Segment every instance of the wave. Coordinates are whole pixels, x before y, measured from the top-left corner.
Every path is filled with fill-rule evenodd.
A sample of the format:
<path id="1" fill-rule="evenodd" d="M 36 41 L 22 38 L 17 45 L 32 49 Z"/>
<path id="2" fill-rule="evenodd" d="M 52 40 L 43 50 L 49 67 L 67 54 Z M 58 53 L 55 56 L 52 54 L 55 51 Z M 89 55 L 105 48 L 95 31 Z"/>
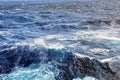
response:
<path id="1" fill-rule="evenodd" d="M 32 22 L 32 20 L 28 18 L 23 16 L 19 16 L 7 15 L 0 15 L 0 20 L 8 20 L 8 19 L 13 21 L 21 23 Z"/>
<path id="2" fill-rule="evenodd" d="M 52 69 L 49 68 L 51 70 L 47 72 L 50 73 L 53 69 L 53 73 L 55 73 L 54 70 L 55 68 L 55 72 L 57 70 L 58 75 L 53 74 L 53 75 L 50 76 L 54 76 L 54 80 L 73 80 L 73 79 L 78 77 L 83 78 L 87 76 L 91 76 L 96 78 L 99 79 L 103 76 L 106 75 L 106 78 L 110 78 L 108 77 L 113 76 L 114 72 L 113 72 L 108 68 L 107 64 L 101 63 L 101 62 L 94 59 L 90 59 L 86 57 L 81 58 L 77 56 L 71 52 L 69 52 L 63 49 L 58 50 L 54 49 L 47 49 L 43 47 L 39 46 L 38 46 L 31 47 L 27 45 L 25 46 L 19 46 L 7 48 L 4 48 L 4 49 L 0 51 L 0 63 L 1 67 L 0 68 L 0 73 L 2 77 L 3 75 L 4 74 L 9 75 L 13 75 L 15 71 L 16 74 L 16 71 L 20 72 L 20 70 L 26 71 L 26 68 L 28 71 L 30 67 L 31 70 L 36 70 L 40 71 L 41 67 L 43 68 L 43 65 L 45 65 L 47 69 L 50 65 L 51 67 L 52 65 Z M 23 79 L 24 79 L 32 77 L 30 74 L 31 73 L 27 74 L 21 71 L 23 74 L 15 75 L 17 77 L 21 77 L 22 75 Z M 39 68 L 34 69 L 37 65 L 38 67 Z M 9 76 L 7 80 L 12 77 Z M 35 78 L 39 76 L 34 76 L 33 78 Z M 36 65 L 34 68 L 33 65 Z M 47 70 L 45 68 L 45 70 L 43 72 Z M 36 75 L 38 74 L 40 76 L 38 72 Z M 41 71 L 40 74 L 42 74 Z M 47 80 L 49 79 L 44 79 Z M 48 66 L 46 66 L 47 64 Z M 111 80 L 113 80 L 112 78 Z M 19 69 L 16 69 L 17 68 Z M 24 74 L 26 75 L 23 75 Z"/>
<path id="3" fill-rule="evenodd" d="M 112 22 L 111 20 L 91 20 L 83 19 L 78 15 L 73 13 L 65 12 L 59 12 L 55 11 L 52 9 L 47 11 L 43 9 L 50 7 L 52 8 L 52 6 L 48 5 L 31 5 L 21 4 L 24 5 L 20 8 L 16 3 L 16 6 L 12 6 L 0 7 L 1 8 L 2 8 L 0 12 L 0 44 L 1 44 L 0 49 L 0 79 L 3 80 L 20 80 L 18 79 L 27 80 L 68 80 L 85 79 L 89 80 L 88 76 L 89 76 L 96 79 L 103 80 L 116 80 L 118 79 L 114 79 L 115 72 L 111 70 L 111 69 L 108 64 L 109 63 L 103 63 L 97 60 L 96 59 L 103 59 L 114 57 L 118 55 L 120 51 L 119 50 L 119 45 L 120 41 L 118 37 L 119 32 L 118 27 L 119 27 L 120 21 L 118 20 Z M 89 57 L 84 57 L 79 56 L 79 54 L 89 56 Z M 119 26 L 115 29 L 114 27 L 113 23 Z M 96 58 L 95 59 L 91 59 L 90 57 L 92 57 Z M 56 9 L 54 5 L 53 8 L 55 8 Z"/>

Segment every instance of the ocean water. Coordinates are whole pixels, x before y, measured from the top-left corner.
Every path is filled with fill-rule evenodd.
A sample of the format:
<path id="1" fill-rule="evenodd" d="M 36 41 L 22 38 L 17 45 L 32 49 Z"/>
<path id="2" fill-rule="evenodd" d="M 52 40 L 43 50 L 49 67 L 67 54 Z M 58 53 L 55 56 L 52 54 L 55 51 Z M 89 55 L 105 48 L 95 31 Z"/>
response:
<path id="1" fill-rule="evenodd" d="M 94 1 L 92 0 L 8 0 L 11 1 L 33 1 L 46 2 L 65 2 L 78 1 Z M 0 0 L 1 1 L 9 1 L 7 0 Z"/>
<path id="2" fill-rule="evenodd" d="M 64 72 L 59 69 L 57 65 L 60 65 L 65 66 L 64 61 L 73 62 L 69 60 L 70 58 L 74 56 L 86 56 L 97 59 L 104 59 L 114 57 L 118 55 L 120 51 L 119 49 L 120 47 L 120 39 L 113 36 L 117 34 L 115 32 L 112 37 L 111 33 L 110 35 L 112 29 L 112 31 L 116 31 L 116 29 L 111 28 L 111 26 L 101 21 L 94 21 L 92 22 L 88 21 L 83 17 L 77 14 L 64 11 L 60 11 L 51 9 L 46 9 L 38 8 L 42 6 L 26 5 L 22 7 L 17 6 L 11 7 L 6 5 L 6 6 L 0 9 L 0 74 L 0 80 L 60 80 L 56 78 L 59 76 L 60 72 Z M 93 77 L 89 77 L 81 78 L 78 76 L 80 78 L 72 78 L 70 79 L 77 80 L 95 80 L 95 78 Z M 65 80 L 63 75 L 61 79 L 61 80 Z M 101 26 L 103 27 L 98 27 Z"/>

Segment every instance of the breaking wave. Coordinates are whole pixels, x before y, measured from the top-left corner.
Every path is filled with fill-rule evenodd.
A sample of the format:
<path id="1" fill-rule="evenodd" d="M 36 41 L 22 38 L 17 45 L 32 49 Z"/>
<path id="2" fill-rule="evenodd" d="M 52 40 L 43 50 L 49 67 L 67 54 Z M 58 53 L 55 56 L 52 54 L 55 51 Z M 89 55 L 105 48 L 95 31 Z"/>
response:
<path id="1" fill-rule="evenodd" d="M 3 80 L 98 80 L 111 80 L 109 79 L 114 80 L 112 78 L 115 73 L 110 69 L 107 63 L 103 63 L 98 60 L 114 57 L 118 55 L 120 51 L 119 48 L 120 48 L 119 29 L 118 27 L 114 27 L 113 23 L 119 25 L 119 20 L 115 21 L 105 20 L 87 20 L 83 17 L 81 17 L 75 13 L 71 13 L 63 11 L 58 11 L 51 9 L 45 9 L 44 11 L 45 5 L 29 5 L 23 4 L 25 5 L 19 6 L 1 5 L 4 7 L 0 7 L 0 63 L 0 79 Z M 54 6 L 50 6 L 53 7 L 54 9 Z"/>

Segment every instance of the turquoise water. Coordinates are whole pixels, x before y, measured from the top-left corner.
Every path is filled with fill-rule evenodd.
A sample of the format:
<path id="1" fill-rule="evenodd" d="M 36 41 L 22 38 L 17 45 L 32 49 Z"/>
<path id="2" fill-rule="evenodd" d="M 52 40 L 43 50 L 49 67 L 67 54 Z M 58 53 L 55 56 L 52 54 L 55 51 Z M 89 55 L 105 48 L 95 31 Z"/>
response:
<path id="1" fill-rule="evenodd" d="M 55 75 L 56 77 L 59 73 L 59 71 L 51 64 L 53 63 L 49 63 L 45 64 L 33 64 L 28 67 L 25 68 L 17 67 L 15 69 L 12 73 L 8 74 L 4 75 L 6 74 L 0 75 L 1 78 L 2 76 L 2 80 L 55 80 Z"/>

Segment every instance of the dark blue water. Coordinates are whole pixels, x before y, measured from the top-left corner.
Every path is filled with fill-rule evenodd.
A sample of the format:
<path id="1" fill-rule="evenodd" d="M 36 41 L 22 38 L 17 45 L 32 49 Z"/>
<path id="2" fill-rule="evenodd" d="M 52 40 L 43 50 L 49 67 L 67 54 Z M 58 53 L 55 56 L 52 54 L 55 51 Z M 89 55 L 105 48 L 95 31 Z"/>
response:
<path id="1" fill-rule="evenodd" d="M 100 33 L 109 28 L 103 27 L 98 27 L 101 25 L 102 21 L 95 21 L 91 22 L 84 19 L 84 18 L 77 14 L 64 11 L 60 11 L 51 9 L 46 9 L 46 10 L 39 8 L 41 6 L 36 6 L 36 8 L 33 4 L 31 7 L 26 6 L 26 5 L 22 7 L 16 6 L 12 7 L 7 5 L 2 8 L 0 8 L 0 79 L 3 80 L 81 80 L 81 78 L 84 78 L 84 80 L 95 80 L 95 79 L 91 77 L 87 77 L 85 76 L 90 76 L 92 75 L 82 75 L 82 76 L 75 71 L 76 68 L 73 66 L 80 64 L 79 62 L 83 61 L 92 63 L 92 60 L 85 58 L 82 59 L 76 58 L 76 54 L 80 56 L 89 56 L 89 57 L 102 59 L 111 57 L 116 56 L 119 51 L 120 53 L 119 46 L 119 40 L 115 39 L 116 40 L 111 40 L 111 38 L 107 38 L 103 39 L 99 37 L 98 39 L 98 33 L 99 35 Z M 116 54 L 112 53 L 109 53 L 109 51 L 114 49 L 116 52 Z M 110 55 L 106 54 L 102 54 L 103 52 L 107 52 L 107 50 Z M 98 53 L 100 54 L 96 55 L 92 54 L 92 52 L 97 54 Z M 105 26 L 110 26 L 107 24 L 105 24 Z M 99 31 L 99 30 L 103 30 L 103 31 Z M 114 46 L 118 46 L 117 48 Z"/>

